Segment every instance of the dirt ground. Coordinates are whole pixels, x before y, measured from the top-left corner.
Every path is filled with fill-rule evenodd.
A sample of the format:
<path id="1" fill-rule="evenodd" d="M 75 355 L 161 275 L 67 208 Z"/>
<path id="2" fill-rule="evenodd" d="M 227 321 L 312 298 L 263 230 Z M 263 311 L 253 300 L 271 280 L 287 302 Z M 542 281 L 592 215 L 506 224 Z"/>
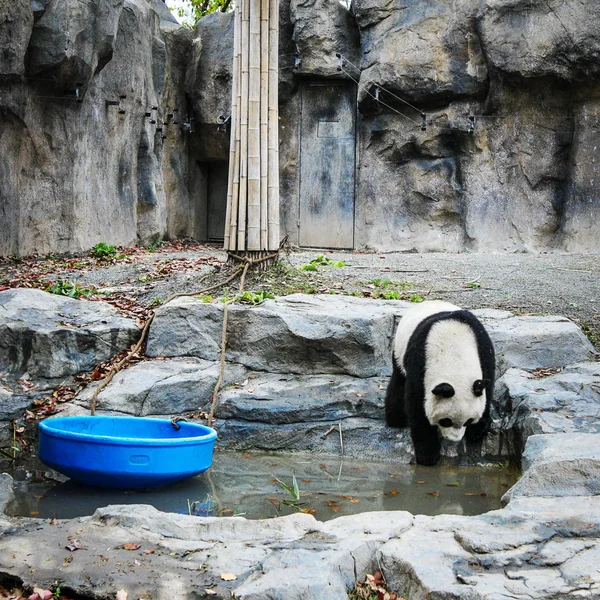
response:
<path id="1" fill-rule="evenodd" d="M 264 273 L 248 276 L 245 290 L 267 290 L 277 295 L 297 292 L 351 294 L 376 298 L 398 298 L 416 301 L 423 299 L 444 299 L 469 309 L 488 307 L 506 309 L 517 313 L 563 315 L 577 322 L 600 348 L 600 254 L 584 255 L 557 253 L 514 253 L 510 254 L 378 253 L 304 250 L 282 252 L 279 265 Z M 110 261 L 94 260 L 84 257 L 57 257 L 21 260 L 1 259 L 0 264 L 0 289 L 24 284 L 42 288 L 59 277 L 84 287 L 91 286 L 111 299 L 120 296 L 143 307 L 157 306 L 174 293 L 196 291 L 227 277 L 226 254 L 219 246 L 191 243 L 169 243 L 150 249 L 126 249 L 126 256 Z M 236 292 L 236 283 L 229 289 L 213 292 L 214 297 L 224 293 L 230 296 Z"/>

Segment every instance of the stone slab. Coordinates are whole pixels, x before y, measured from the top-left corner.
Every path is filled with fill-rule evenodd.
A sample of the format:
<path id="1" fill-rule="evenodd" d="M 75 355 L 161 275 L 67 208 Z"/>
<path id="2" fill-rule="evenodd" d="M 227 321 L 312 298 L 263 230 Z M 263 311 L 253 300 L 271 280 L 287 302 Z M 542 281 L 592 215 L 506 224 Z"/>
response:
<path id="1" fill-rule="evenodd" d="M 32 289 L 17 289 L 0 291 L 0 370 L 13 376 L 31 379 L 64 377 L 92 369 L 101 362 L 108 359 L 137 341 L 141 332 L 133 320 L 122 317 L 115 308 L 104 302 L 93 302 L 77 300 Z"/>
<path id="2" fill-rule="evenodd" d="M 519 498 L 504 509 L 476 517 L 441 515 L 436 517 L 414 516 L 402 511 L 369 513 L 343 517 L 322 523 L 310 515 L 299 514 L 267 520 L 250 521 L 241 517 L 217 518 L 167 514 L 145 505 L 111 506 L 100 509 L 91 517 L 54 522 L 31 519 L 12 519 L 0 540 L 0 570 L 22 579 L 25 584 L 47 587 L 57 580 L 78 594 L 112 598 L 122 588 L 132 597 L 172 598 L 174 594 L 184 600 L 206 596 L 209 588 L 217 598 L 316 600 L 345 598 L 356 580 L 381 568 L 390 589 L 407 598 L 439 600 L 509 599 L 550 599 L 573 597 L 598 597 L 597 561 L 599 552 L 600 496 L 569 498 Z M 86 548 L 73 553 L 64 548 L 73 535 Z M 133 542 L 141 547 L 129 552 L 122 545 Z M 232 573 L 231 582 L 221 578 L 223 573 Z"/>
<path id="3" fill-rule="evenodd" d="M 264 302 L 259 306 L 231 305 L 229 310 L 227 359 L 253 369 L 277 373 L 315 374 L 337 373 L 360 377 L 387 376 L 391 375 L 391 350 L 393 337 L 398 320 L 411 304 L 403 301 L 383 301 L 331 295 L 311 295 L 296 294 Z M 595 355 L 594 348 L 576 325 L 563 317 L 528 317 L 509 316 L 507 312 L 485 310 L 480 314 L 496 348 L 498 372 L 514 367 L 525 369 L 550 368 L 592 359 Z M 224 307 L 217 303 L 207 303 L 195 298 L 183 296 L 158 309 L 149 334 L 148 351 L 149 356 L 195 356 L 210 360 L 218 360 Z"/>
<path id="4" fill-rule="evenodd" d="M 210 409 L 210 402 L 220 370 L 220 364 L 192 357 L 167 360 L 151 360 L 141 362 L 123 371 L 98 395 L 97 406 L 103 413 L 115 413 L 139 416 L 181 415 Z M 239 365 L 229 365 L 225 372 L 223 386 L 242 381 L 247 377 L 245 369 Z M 93 384 L 77 397 L 76 404 L 87 409 L 95 389 Z"/>
<path id="5" fill-rule="evenodd" d="M 503 497 L 503 502 L 508 502 L 516 496 L 585 496 L 600 495 L 600 456 L 599 435 L 586 433 L 570 433 L 568 434 L 534 435 L 528 438 L 522 461 L 524 472 L 521 478 Z"/>

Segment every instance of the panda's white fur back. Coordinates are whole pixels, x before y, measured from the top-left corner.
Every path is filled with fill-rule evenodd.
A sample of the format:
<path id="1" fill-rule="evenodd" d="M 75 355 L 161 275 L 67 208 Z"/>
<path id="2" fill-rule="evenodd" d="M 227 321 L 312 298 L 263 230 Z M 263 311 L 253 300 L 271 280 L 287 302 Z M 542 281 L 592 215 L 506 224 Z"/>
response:
<path id="1" fill-rule="evenodd" d="M 426 415 L 430 423 L 435 424 L 442 418 L 451 416 L 454 427 L 442 428 L 443 436 L 456 441 L 462 439 L 465 429 L 464 424 L 469 419 L 478 421 L 485 409 L 486 401 L 485 395 L 476 396 L 473 391 L 473 383 L 483 378 L 475 334 L 467 324 L 449 319 L 434 323 L 427 337 L 424 381 L 425 401 L 424 406 Z M 439 384 L 449 382 L 455 390 L 455 395 L 450 398 L 440 398 L 433 395 L 431 391 Z"/>
<path id="2" fill-rule="evenodd" d="M 429 316 L 442 312 L 461 310 L 460 307 L 444 301 L 428 301 L 412 306 L 401 319 L 396 332 L 394 343 L 394 350 L 393 354 L 397 365 L 405 374 L 404 362 L 404 358 L 407 346 L 411 336 L 420 323 Z"/>

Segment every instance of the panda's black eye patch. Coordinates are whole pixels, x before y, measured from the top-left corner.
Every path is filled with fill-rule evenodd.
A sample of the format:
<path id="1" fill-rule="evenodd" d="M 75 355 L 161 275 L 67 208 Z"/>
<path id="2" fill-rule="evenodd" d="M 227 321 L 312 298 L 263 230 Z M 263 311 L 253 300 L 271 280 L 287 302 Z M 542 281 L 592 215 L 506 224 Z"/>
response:
<path id="1" fill-rule="evenodd" d="M 466 427 L 472 424 L 474 420 L 473 418 L 469 418 L 464 424 L 463 426 Z"/>
<path id="2" fill-rule="evenodd" d="M 438 422 L 439 426 L 446 428 L 454 426 L 453 425 L 453 421 L 449 418 L 443 418 Z"/>
<path id="3" fill-rule="evenodd" d="M 481 380 L 476 380 L 473 384 L 472 388 L 474 395 L 479 396 L 481 396 L 483 393 L 487 384 L 489 383 L 489 380 L 485 379 Z"/>

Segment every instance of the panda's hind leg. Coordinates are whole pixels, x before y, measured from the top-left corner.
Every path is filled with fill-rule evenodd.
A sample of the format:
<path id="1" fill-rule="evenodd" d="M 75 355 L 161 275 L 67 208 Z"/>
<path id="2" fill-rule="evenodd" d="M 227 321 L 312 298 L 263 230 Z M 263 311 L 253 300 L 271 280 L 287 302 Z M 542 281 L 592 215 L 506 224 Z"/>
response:
<path id="1" fill-rule="evenodd" d="M 388 426 L 398 428 L 402 428 L 408 425 L 404 404 L 405 386 L 406 380 L 405 376 L 402 372 L 396 365 L 394 360 L 393 372 L 387 388 L 385 400 L 385 421 Z"/>

